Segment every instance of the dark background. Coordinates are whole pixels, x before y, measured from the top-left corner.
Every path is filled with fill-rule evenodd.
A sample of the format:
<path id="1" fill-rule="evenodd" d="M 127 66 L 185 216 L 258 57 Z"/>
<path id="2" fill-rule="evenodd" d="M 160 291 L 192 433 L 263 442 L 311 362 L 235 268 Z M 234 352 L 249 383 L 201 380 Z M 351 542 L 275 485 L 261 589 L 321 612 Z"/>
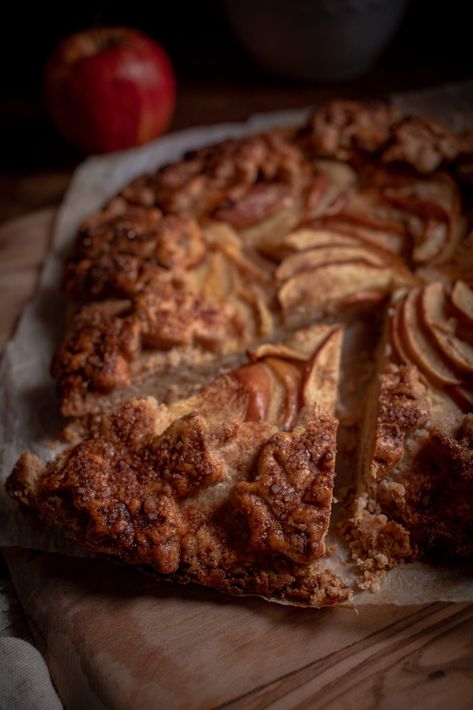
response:
<path id="1" fill-rule="evenodd" d="M 218 0 L 200 2 L 132 3 L 118 7 L 110 3 L 65 3 L 61 5 L 37 3 L 30 7 L 16 1 L 2 9 L 2 37 L 0 44 L 0 220 L 30 209 L 57 201 L 63 192 L 72 169 L 82 157 L 62 141 L 46 115 L 41 101 L 41 77 L 46 60 L 59 41 L 72 32 L 96 24 L 122 24 L 137 27 L 158 40 L 168 52 L 175 67 L 178 83 L 178 98 L 175 116 L 170 130 L 224 120 L 241 120 L 253 112 L 301 106 L 335 95 L 366 97 L 467 79 L 473 75 L 473 59 L 469 3 L 451 0 L 447 3 L 412 0 L 397 36 L 372 70 L 360 80 L 338 84 L 297 83 L 272 77 L 259 68 L 238 44 L 226 22 L 224 11 Z"/>

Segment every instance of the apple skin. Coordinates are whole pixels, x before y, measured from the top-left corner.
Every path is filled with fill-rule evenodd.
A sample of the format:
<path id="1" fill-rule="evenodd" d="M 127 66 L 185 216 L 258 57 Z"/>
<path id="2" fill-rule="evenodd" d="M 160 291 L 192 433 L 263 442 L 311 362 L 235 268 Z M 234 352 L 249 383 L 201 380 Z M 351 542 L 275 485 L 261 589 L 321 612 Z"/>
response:
<path id="1" fill-rule="evenodd" d="M 163 133 L 171 120 L 175 104 L 176 82 L 171 62 L 162 47 L 139 31 L 124 27 L 97 27 L 80 32 L 65 39 L 56 49 L 46 65 L 44 76 L 45 99 L 50 114 L 65 139 L 86 153 L 100 153 L 120 150 L 145 143 Z"/>

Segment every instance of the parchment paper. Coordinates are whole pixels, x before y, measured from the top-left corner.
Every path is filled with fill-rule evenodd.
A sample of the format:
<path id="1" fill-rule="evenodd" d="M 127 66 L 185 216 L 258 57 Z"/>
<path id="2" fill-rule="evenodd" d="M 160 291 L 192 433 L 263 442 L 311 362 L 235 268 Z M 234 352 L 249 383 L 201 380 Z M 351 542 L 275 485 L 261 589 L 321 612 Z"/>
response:
<path id="1" fill-rule="evenodd" d="M 309 109 L 256 115 L 244 123 L 230 123 L 186 130 L 166 136 L 143 147 L 111 155 L 89 158 L 77 169 L 56 220 L 51 249 L 43 268 L 36 294 L 24 311 L 14 336 L 7 344 L 0 370 L 0 440 L 3 444 L 0 454 L 0 547 L 19 546 L 51 551 L 79 554 L 77 549 L 18 509 L 6 495 L 3 484 L 22 451 L 29 450 L 46 459 L 52 459 L 58 452 L 50 446 L 60 428 L 61 422 L 53 383 L 48 374 L 52 356 L 63 331 L 63 299 L 59 288 L 64 259 L 73 242 L 78 225 L 90 213 L 98 208 L 133 178 L 178 158 L 186 151 L 233 136 L 239 136 L 276 126 L 293 124 L 304 121 Z M 473 572 L 468 565 L 442 567 L 411 563 L 392 571 L 385 577 L 380 591 L 375 594 L 366 592 L 356 595 L 355 604 L 408 604 L 439 601 L 473 601 Z M 473 82 L 391 97 L 403 111 L 430 115 L 446 122 L 455 130 L 473 129 Z"/>

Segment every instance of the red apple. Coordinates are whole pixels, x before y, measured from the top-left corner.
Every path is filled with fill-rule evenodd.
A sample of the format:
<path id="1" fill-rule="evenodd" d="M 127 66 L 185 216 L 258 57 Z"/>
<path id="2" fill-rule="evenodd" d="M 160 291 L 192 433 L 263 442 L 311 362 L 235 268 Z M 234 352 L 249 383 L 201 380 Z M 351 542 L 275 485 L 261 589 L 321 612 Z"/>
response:
<path id="1" fill-rule="evenodd" d="M 124 27 L 96 27 L 70 36 L 59 45 L 49 60 L 45 70 L 45 91 L 47 104 L 52 117 L 65 139 L 88 153 L 100 153 L 123 149 L 144 143 L 164 132 L 171 119 L 175 103 L 175 77 L 170 60 L 162 48 L 154 41 L 139 31 Z"/>

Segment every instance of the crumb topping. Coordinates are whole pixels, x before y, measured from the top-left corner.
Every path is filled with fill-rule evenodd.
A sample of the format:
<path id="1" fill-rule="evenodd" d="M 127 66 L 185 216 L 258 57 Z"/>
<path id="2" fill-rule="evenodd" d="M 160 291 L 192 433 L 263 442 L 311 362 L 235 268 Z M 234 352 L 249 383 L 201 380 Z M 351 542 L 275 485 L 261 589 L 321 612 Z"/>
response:
<path id="1" fill-rule="evenodd" d="M 257 550 L 282 554 L 298 563 L 308 563 L 325 553 L 324 537 L 321 531 L 327 530 L 330 514 L 334 473 L 334 453 L 333 449 L 336 433 L 336 421 L 332 418 L 323 418 L 310 423 L 304 427 L 289 434 L 277 434 L 266 447 L 259 460 L 258 473 L 254 481 L 238 483 L 233 492 L 233 504 L 247 518 L 250 531 L 250 544 Z"/>
<path id="2" fill-rule="evenodd" d="M 427 439 L 413 459 L 409 470 L 397 477 L 394 485 L 387 484 L 379 489 L 379 502 L 386 514 L 409 531 L 411 543 L 417 555 L 470 556 L 473 552 L 473 414 L 464 416 L 459 427 L 450 436 L 434 427 Z"/>
<path id="3" fill-rule="evenodd" d="M 351 161 L 372 155 L 386 163 L 403 163 L 413 168 L 421 174 L 432 173 L 441 166 L 452 163 L 461 155 L 467 154 L 470 142 L 467 137 L 461 137 L 453 133 L 440 123 L 424 117 L 409 117 L 400 118 L 399 113 L 395 108 L 385 103 L 364 104 L 353 101 L 334 100 L 314 112 L 307 125 L 299 133 L 300 145 L 311 154 Z"/>
<path id="4" fill-rule="evenodd" d="M 143 291 L 150 283 L 169 280 L 170 272 L 184 270 L 194 267 L 202 261 L 207 251 L 205 239 L 200 228 L 194 221 L 172 215 L 162 216 L 161 210 L 132 207 L 117 216 L 99 220 L 90 217 L 81 227 L 73 257 L 66 264 L 64 286 L 67 294 L 86 300 L 91 300 L 114 297 L 126 297 Z"/>
<path id="5" fill-rule="evenodd" d="M 383 152 L 382 160 L 387 163 L 394 162 L 404 162 L 412 166 L 420 173 L 428 173 L 438 169 L 441 165 L 454 161 L 459 155 L 461 143 L 458 137 L 441 124 L 433 120 L 419 117 L 405 118 L 394 128 L 394 143 Z"/>
<path id="6" fill-rule="evenodd" d="M 354 151 L 376 152 L 390 140 L 392 127 L 396 114 L 395 110 L 387 104 L 381 104 L 364 105 L 354 101 L 344 101 L 336 100 L 330 102 L 314 112 L 307 125 L 300 133 L 301 144 L 313 154 L 345 160 L 353 158 Z"/>
<path id="7" fill-rule="evenodd" d="M 53 362 L 52 371 L 62 395 L 65 413 L 74 413 L 75 403 L 87 391 L 97 391 L 105 393 L 117 388 L 125 387 L 131 383 L 132 363 L 137 360 L 144 348 L 155 347 L 165 350 L 178 345 L 197 344 L 205 349 L 217 349 L 233 324 L 230 318 L 226 318 L 224 308 L 211 304 L 201 296 L 197 296 L 185 289 L 166 284 L 138 295 L 130 301 L 94 303 L 83 306 L 70 323 L 69 336 L 60 347 Z"/>

